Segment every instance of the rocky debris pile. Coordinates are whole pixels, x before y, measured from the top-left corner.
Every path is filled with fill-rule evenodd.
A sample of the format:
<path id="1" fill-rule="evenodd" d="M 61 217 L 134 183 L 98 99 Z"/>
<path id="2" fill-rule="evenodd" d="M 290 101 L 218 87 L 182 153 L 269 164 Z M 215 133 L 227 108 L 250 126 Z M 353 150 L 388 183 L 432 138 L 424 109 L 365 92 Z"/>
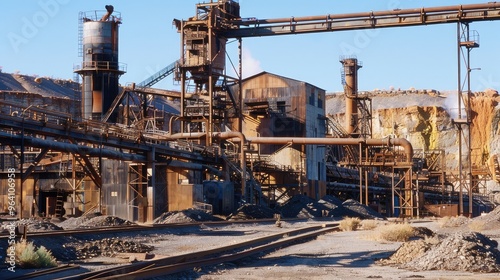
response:
<path id="1" fill-rule="evenodd" d="M 307 196 L 303 195 L 295 195 L 286 202 L 280 207 L 278 208 L 283 218 L 309 218 L 322 217 L 322 210 L 327 210 L 317 201 Z"/>
<path id="2" fill-rule="evenodd" d="M 127 225 L 131 225 L 136 224 L 132 222 L 115 216 L 111 216 L 105 215 L 101 216 L 95 217 L 82 223 L 78 228 L 86 228 L 99 227 L 120 226 Z"/>
<path id="3" fill-rule="evenodd" d="M 381 264 L 392 265 L 400 266 L 399 267 L 416 271 L 433 270 L 455 270 L 467 272 L 479 272 L 483 273 L 500 272 L 500 251 L 497 250 L 498 243 L 479 233 L 473 232 L 457 232 L 440 240 L 435 238 L 431 239 L 410 241 L 403 244 L 389 259 L 380 261 Z"/>
<path id="4" fill-rule="evenodd" d="M 435 235 L 435 233 L 431 230 L 429 228 L 423 227 L 413 227 L 414 231 L 414 236 L 420 238 L 424 239 L 428 237 L 434 237 Z"/>
<path id="5" fill-rule="evenodd" d="M 57 224 L 59 225 L 59 226 L 64 228 L 65 229 L 73 229 L 77 228 L 83 223 L 89 220 L 102 215 L 100 212 L 95 212 L 93 213 L 89 213 L 85 215 L 79 216 L 81 217 L 71 217 Z"/>
<path id="6" fill-rule="evenodd" d="M 359 218 L 364 219 L 386 219 L 382 215 L 366 205 L 364 205 L 354 200 L 350 199 L 343 202 L 342 206 L 358 215 Z"/>
<path id="7" fill-rule="evenodd" d="M 215 217 L 211 214 L 199 209 L 185 209 L 187 210 L 165 212 L 155 219 L 153 223 L 156 224 L 179 223 L 195 222 L 214 221 L 221 221 L 222 219 Z"/>
<path id="8" fill-rule="evenodd" d="M 484 230 L 496 230 L 500 228 L 500 206 L 498 206 L 492 211 L 484 215 L 479 216 L 472 219 L 471 218 L 471 223 L 477 222 L 481 223 L 481 231 Z"/>
<path id="9" fill-rule="evenodd" d="M 274 218 L 274 216 L 278 212 L 265 206 L 259 205 L 245 204 L 240 207 L 234 212 L 227 217 L 227 220 L 241 220 L 264 219 L 269 219 Z"/>
<path id="10" fill-rule="evenodd" d="M 26 227 L 28 233 L 33 232 L 42 232 L 59 230 L 63 230 L 63 228 L 56 225 L 50 222 L 46 221 L 35 221 L 35 222 L 27 224 L 26 225 L 27 229 Z"/>
<path id="11" fill-rule="evenodd" d="M 392 255 L 391 255 L 389 259 L 382 259 L 377 263 L 384 265 L 401 265 L 406 264 L 424 255 L 431 248 L 431 244 L 430 244 L 422 239 L 417 239 L 419 240 L 415 240 L 403 243 L 399 249 Z"/>
<path id="12" fill-rule="evenodd" d="M 89 228 L 98 227 L 120 226 L 125 225 L 132 225 L 136 223 L 134 223 L 120 218 L 115 216 L 105 215 L 100 214 L 102 213 L 93 213 L 83 216 L 74 218 L 74 217 L 68 219 L 58 224 L 65 229 Z"/>
<path id="13" fill-rule="evenodd" d="M 16 228 L 20 225 L 24 225 L 25 226 L 28 233 L 31 232 L 42 232 L 59 230 L 63 230 L 63 228 L 45 220 L 34 218 L 28 218 L 30 219 L 26 219 L 14 221 L 13 222 Z M 3 223 L 2 224 L 2 230 L 4 231 L 8 231 L 10 226 L 11 228 L 12 226 L 12 222 L 8 221 Z"/>
<path id="14" fill-rule="evenodd" d="M 339 199 L 328 194 L 318 201 L 303 195 L 295 195 L 279 208 L 278 208 L 283 218 L 308 218 L 331 217 L 336 217 L 340 218 L 347 217 L 357 217 L 363 219 L 385 219 L 382 215 L 369 207 L 351 199 L 347 200 L 343 202 Z"/>
<path id="15" fill-rule="evenodd" d="M 466 225 L 470 223 L 471 219 L 467 218 L 469 217 L 462 216 L 458 216 L 456 217 L 451 217 L 443 219 L 442 222 L 441 227 L 444 228 L 460 227 Z"/>
<path id="16" fill-rule="evenodd" d="M 76 255 L 77 259 L 86 259 L 101 256 L 113 257 L 120 253 L 148 253 L 154 249 L 153 246 L 146 245 L 144 244 L 131 241 L 122 240 L 114 238 L 107 238 L 97 241 L 90 241 L 76 247 Z"/>

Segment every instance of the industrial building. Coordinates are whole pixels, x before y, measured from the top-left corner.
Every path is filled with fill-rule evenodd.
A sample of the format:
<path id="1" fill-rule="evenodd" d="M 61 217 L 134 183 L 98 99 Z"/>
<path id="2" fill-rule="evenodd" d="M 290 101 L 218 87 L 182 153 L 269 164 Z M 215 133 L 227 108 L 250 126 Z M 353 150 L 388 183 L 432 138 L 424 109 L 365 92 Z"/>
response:
<path id="1" fill-rule="evenodd" d="M 359 93 L 357 87 L 360 62 L 354 57 L 340 58 L 346 108 L 343 123 L 326 114 L 326 91 L 306 82 L 265 72 L 243 79 L 241 71 L 241 47 L 239 57 L 239 71 L 234 78 L 226 73 L 226 40 L 250 37 L 445 23 L 455 22 L 467 35 L 469 22 L 500 19 L 500 4 L 494 3 L 436 8 L 425 12 L 408 10 L 271 20 L 241 19 L 239 2 L 232 0 L 221 0 L 197 4 L 195 15 L 187 20 L 173 20 L 182 42 L 181 58 L 141 83 L 119 86 L 119 78 L 127 69 L 119 60 L 118 43 L 121 15 L 110 5 L 103 11 L 80 14 L 80 52 L 83 62 L 74 69 L 81 78 L 81 96 L 78 108 L 56 99 L 49 102 L 39 97 L 18 99 L 14 91 L 2 90 L 0 122 L 1 161 L 0 200 L 6 212 L 9 168 L 16 167 L 18 210 L 20 217 L 76 215 L 96 211 L 140 222 L 150 221 L 167 211 L 200 208 L 219 214 L 228 214 L 244 203 L 258 204 L 275 207 L 297 193 L 317 199 L 329 194 L 356 199 L 365 204 L 373 204 L 387 216 L 414 216 L 422 213 L 425 198 L 433 196 L 434 201 L 457 200 L 457 214 L 472 215 L 487 209 L 473 207 L 475 187 L 492 174 L 467 172 L 473 166 L 469 161 L 460 167 L 452 183 L 448 179 L 437 151 L 416 151 L 407 139 L 391 137 L 380 139 L 372 138 L 372 110 L 370 97 Z M 170 75 L 182 85 L 180 91 L 151 88 L 155 83 Z M 470 131 L 471 116 L 470 112 L 455 120 L 459 131 Z M 456 42 L 467 53 L 477 46 L 466 35 L 467 40 Z M 470 97 L 470 88 L 460 92 L 461 98 Z M 60 108 L 73 108 L 65 113 Z"/>

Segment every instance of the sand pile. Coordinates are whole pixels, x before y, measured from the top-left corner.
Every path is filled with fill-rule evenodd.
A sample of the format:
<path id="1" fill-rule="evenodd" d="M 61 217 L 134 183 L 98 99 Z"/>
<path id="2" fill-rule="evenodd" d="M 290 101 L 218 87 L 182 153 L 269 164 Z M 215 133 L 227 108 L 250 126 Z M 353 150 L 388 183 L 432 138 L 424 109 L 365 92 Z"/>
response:
<path id="1" fill-rule="evenodd" d="M 188 210 L 164 212 L 164 213 L 154 220 L 154 224 L 180 223 L 192 222 L 215 221 L 221 221 L 222 219 L 213 216 L 213 215 L 202 210 L 194 209 L 186 209 Z"/>
<path id="2" fill-rule="evenodd" d="M 278 212 L 265 206 L 248 204 L 246 204 L 238 208 L 235 212 L 234 212 L 227 217 L 227 220 L 243 220 L 264 219 L 271 219 Z"/>
<path id="3" fill-rule="evenodd" d="M 498 243 L 479 233 L 473 232 L 458 232 L 441 239 L 415 240 L 404 243 L 389 259 L 380 261 L 381 264 L 391 265 L 395 265 L 401 268 L 417 271 L 432 270 L 455 270 L 469 272 L 478 272 L 487 273 L 500 271 L 500 251 L 497 250 Z"/>

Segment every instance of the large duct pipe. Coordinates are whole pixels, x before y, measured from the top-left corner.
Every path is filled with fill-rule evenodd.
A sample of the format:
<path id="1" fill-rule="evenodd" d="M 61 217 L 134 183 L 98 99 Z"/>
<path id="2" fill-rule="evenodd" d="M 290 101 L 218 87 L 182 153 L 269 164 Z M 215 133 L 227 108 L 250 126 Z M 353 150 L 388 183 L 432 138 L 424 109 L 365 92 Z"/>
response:
<path id="1" fill-rule="evenodd" d="M 368 139 L 358 138 L 315 138 L 293 137 L 245 137 L 245 135 L 239 132 L 223 132 L 221 133 L 214 133 L 214 138 L 229 139 L 234 142 L 241 142 L 245 143 L 246 141 L 257 144 L 288 144 L 286 143 L 309 145 L 358 145 L 362 143 L 369 146 L 399 146 L 404 148 L 407 162 L 411 162 L 414 153 L 413 148 L 410 142 L 403 138 Z M 168 136 L 172 139 L 178 139 L 199 138 L 205 136 L 207 133 L 179 133 Z M 240 156 L 244 162 L 244 153 Z"/>
<path id="2" fill-rule="evenodd" d="M 238 139 L 241 144 L 240 147 L 240 166 L 242 174 L 242 179 L 241 183 L 242 189 L 242 196 L 245 197 L 246 183 L 246 161 L 245 154 L 243 146 L 244 145 L 246 144 L 246 138 L 244 134 L 240 132 L 232 132 L 234 131 L 229 132 L 214 133 L 212 138 L 225 139 L 231 139 L 235 138 Z M 252 200 L 252 197 L 250 197 L 250 200 Z M 247 201 L 251 203 L 253 201 Z"/>
<path id="3" fill-rule="evenodd" d="M 139 162 L 147 162 L 147 157 L 135 154 L 129 154 L 118 151 L 107 149 L 102 149 L 85 146 L 74 144 L 59 142 L 52 140 L 47 140 L 28 136 L 24 136 L 24 141 L 25 145 L 38 148 L 47 148 L 51 150 L 71 153 L 85 155 L 93 157 L 101 157 L 120 160 Z M 23 135 L 14 135 L 4 132 L 0 132 L 0 139 L 7 139 L 8 141 L 19 142 L 23 141 Z"/>
<path id="4" fill-rule="evenodd" d="M 257 144 L 286 144 L 290 143 L 294 144 L 311 145 L 355 145 L 364 144 L 370 146 L 398 146 L 402 147 L 405 151 L 406 159 L 407 162 L 411 162 L 413 155 L 413 148 L 410 142 L 403 138 L 372 139 L 352 138 L 312 138 L 290 137 L 248 137 L 246 141 Z"/>

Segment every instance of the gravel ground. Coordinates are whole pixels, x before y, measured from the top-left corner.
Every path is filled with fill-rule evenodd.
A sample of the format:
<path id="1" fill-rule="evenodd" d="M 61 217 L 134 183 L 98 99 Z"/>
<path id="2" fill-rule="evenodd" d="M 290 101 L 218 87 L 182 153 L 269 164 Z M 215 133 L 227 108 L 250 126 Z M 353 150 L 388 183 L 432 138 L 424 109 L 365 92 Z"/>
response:
<path id="1" fill-rule="evenodd" d="M 412 269 L 378 264 L 379 259 L 387 259 L 399 249 L 403 243 L 399 242 L 380 242 L 372 240 L 373 230 L 345 232 L 325 234 L 314 240 L 282 249 L 260 256 L 249 258 L 232 263 L 227 263 L 212 267 L 202 268 L 157 279 L 261 279 L 266 278 L 281 279 L 366 279 L 370 278 L 387 279 L 500 279 L 500 273 L 479 273 L 441 270 L 419 271 Z M 122 239 L 128 238 L 142 244 L 155 247 L 150 253 L 155 257 L 168 256 L 212 248 L 227 244 L 234 243 L 286 230 L 325 222 L 325 220 L 318 221 L 309 220 L 294 222 L 282 221 L 282 228 L 275 227 L 274 223 L 263 224 L 236 224 L 228 226 L 196 226 L 180 229 L 159 230 L 146 236 L 144 233 L 126 234 L 114 235 Z M 126 255 L 118 255 L 113 258 L 109 257 L 97 257 L 79 262 L 81 266 L 80 271 L 101 269 L 123 263 L 128 263 L 129 259 Z M 454 231 L 462 231 L 461 227 L 442 228 L 439 221 L 418 220 L 413 222 L 413 226 L 433 230 L 439 235 L 448 235 Z M 89 239 L 100 240 L 111 236 L 104 236 L 80 237 Z M 58 240 L 40 240 L 38 242 L 56 244 Z M 72 238 L 73 243 L 79 241 Z M 67 273 L 75 274 L 75 270 Z"/>
<path id="2" fill-rule="evenodd" d="M 323 235 L 314 240 L 231 263 L 226 263 L 211 267 L 200 268 L 157 279 L 353 279 L 500 279 L 500 254 L 498 250 L 499 232 L 500 209 L 496 209 L 489 214 L 472 219 L 461 217 L 438 219 L 415 219 L 407 221 L 418 231 L 418 236 L 407 242 L 381 242 L 374 239 L 376 229 L 331 233 Z M 76 236 L 60 238 L 32 238 L 36 245 L 43 245 L 49 248 L 58 259 L 78 263 L 81 267 L 79 271 L 95 270 L 130 262 L 134 260 L 141 260 L 201 251 L 292 229 L 339 220 L 339 217 L 324 217 L 292 221 L 281 221 L 281 227 L 277 227 L 274 222 L 260 223 L 235 224 L 226 226 L 216 225 L 195 225 L 183 228 L 158 229 L 154 231 L 143 232 Z M 331 204 L 328 208 L 333 210 L 346 209 L 371 216 L 370 208 L 361 207 L 353 202 L 340 205 L 333 199 L 326 198 L 318 203 L 297 196 L 290 205 L 289 212 L 306 213 L 310 214 Z M 84 224 L 91 227 L 93 221 L 97 224 L 122 222 L 114 217 L 95 215 L 91 217 L 82 217 L 77 220 L 71 219 L 58 223 L 59 226 L 73 227 Z M 238 215 L 242 217 L 252 213 L 262 214 L 264 209 L 242 208 Z M 190 211 L 181 214 L 163 216 L 168 220 L 172 217 L 182 220 L 189 218 Z M 379 226 L 387 223 L 400 221 L 376 218 L 376 222 Z M 76 260 L 82 250 L 87 252 L 88 258 Z M 114 254 L 109 254 L 109 248 L 113 248 Z M 67 273 L 75 274 L 75 270 Z"/>

